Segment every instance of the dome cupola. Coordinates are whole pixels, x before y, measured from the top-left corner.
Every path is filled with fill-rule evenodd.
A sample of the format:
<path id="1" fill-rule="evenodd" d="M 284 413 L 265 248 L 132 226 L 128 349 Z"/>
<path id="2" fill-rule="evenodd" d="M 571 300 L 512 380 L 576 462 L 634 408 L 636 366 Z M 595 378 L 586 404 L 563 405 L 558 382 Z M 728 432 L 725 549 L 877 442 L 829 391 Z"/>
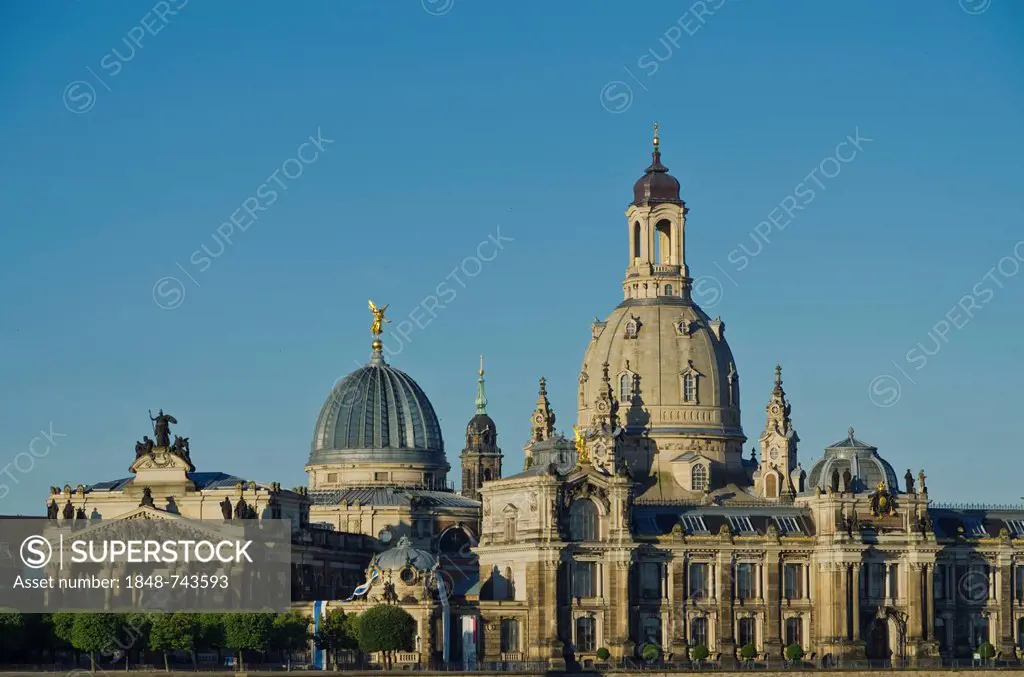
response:
<path id="1" fill-rule="evenodd" d="M 406 373 L 391 366 L 383 358 L 381 341 L 375 338 L 370 363 L 349 374 L 338 382 L 322 407 L 316 423 L 307 469 L 311 474 L 312 488 L 337 488 L 343 485 L 379 484 L 404 486 L 441 484 L 448 469 L 440 425 L 430 401 L 420 386 Z"/>
<path id="2" fill-rule="evenodd" d="M 848 436 L 825 449 L 824 456 L 813 464 L 807 477 L 806 488 L 809 493 L 819 489 L 824 492 L 831 488 L 837 491 L 852 493 L 869 493 L 875 491 L 882 484 L 888 492 L 895 493 L 899 491 L 897 476 L 892 466 L 878 454 L 878 449 L 855 438 L 852 426 L 848 432 Z M 846 488 L 847 478 L 852 486 Z"/>
<path id="3" fill-rule="evenodd" d="M 634 198 L 633 205 L 639 205 L 651 206 L 664 203 L 682 204 L 680 197 L 680 182 L 669 173 L 668 167 L 664 166 L 661 161 L 660 142 L 657 123 L 655 122 L 653 142 L 652 163 L 645 171 L 644 175 L 635 183 L 633 188 Z"/>

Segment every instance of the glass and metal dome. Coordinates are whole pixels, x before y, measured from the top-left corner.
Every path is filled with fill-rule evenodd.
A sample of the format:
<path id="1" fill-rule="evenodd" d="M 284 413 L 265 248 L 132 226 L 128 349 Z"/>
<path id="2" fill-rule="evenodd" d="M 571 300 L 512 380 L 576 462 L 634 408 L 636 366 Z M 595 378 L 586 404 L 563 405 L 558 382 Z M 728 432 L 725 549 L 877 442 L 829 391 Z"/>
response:
<path id="1" fill-rule="evenodd" d="M 824 456 L 815 462 L 808 473 L 805 493 L 815 492 L 815 486 L 825 492 L 831 484 L 833 473 L 837 473 L 842 487 L 842 476 L 849 470 L 852 480 L 852 489 L 854 493 L 875 491 L 881 482 L 889 492 L 894 493 L 899 491 L 897 476 L 891 464 L 878 455 L 877 448 L 869 445 L 855 438 L 853 428 L 849 428 L 848 437 L 826 448 Z"/>
<path id="2" fill-rule="evenodd" d="M 309 461 L 309 465 L 368 461 L 390 463 L 445 464 L 443 439 L 437 416 L 428 398 L 420 386 L 405 373 L 388 365 L 384 360 L 379 343 L 375 343 L 372 357 L 369 364 L 351 373 L 337 384 L 322 408 L 317 421 Z"/>
<path id="3" fill-rule="evenodd" d="M 371 568 L 376 568 L 381 571 L 401 571 L 406 568 L 410 567 L 420 572 L 430 572 L 437 563 L 436 557 L 431 552 L 414 547 L 409 537 L 403 536 L 399 540 L 396 546 L 375 556 L 371 564 Z"/>

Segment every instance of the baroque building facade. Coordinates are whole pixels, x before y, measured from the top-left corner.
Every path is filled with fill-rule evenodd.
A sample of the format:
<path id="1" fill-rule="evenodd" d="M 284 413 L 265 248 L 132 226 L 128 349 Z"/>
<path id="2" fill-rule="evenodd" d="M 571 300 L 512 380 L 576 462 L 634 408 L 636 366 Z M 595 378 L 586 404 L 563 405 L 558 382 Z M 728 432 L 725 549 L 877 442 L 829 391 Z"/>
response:
<path id="1" fill-rule="evenodd" d="M 553 669 L 601 662 L 604 648 L 613 660 L 639 657 L 651 645 L 667 660 L 681 660 L 699 644 L 728 662 L 747 644 L 767 660 L 781 660 L 785 646 L 796 644 L 817 660 L 890 658 L 922 663 L 942 657 L 968 657 L 986 640 L 1007 657 L 1024 645 L 1024 508 L 941 506 L 930 499 L 923 471 L 899 476 L 877 448 L 858 439 L 852 428 L 804 470 L 791 404 L 784 388 L 780 365 L 766 382 L 756 450 L 745 457 L 739 370 L 721 318 L 710 316 L 694 301 L 686 245 L 688 207 L 663 160 L 656 128 L 651 163 L 636 183 L 625 216 L 626 267 L 620 304 L 591 326 L 577 380 L 577 412 L 571 437 L 557 431 L 546 380 L 541 377 L 521 472 L 503 476 L 503 455 L 487 405 L 482 357 L 475 406 L 461 454 L 461 493 L 454 491 L 438 416 L 425 392 L 408 374 L 387 363 L 381 338 L 385 310 L 371 303 L 373 339 L 369 363 L 337 381 L 316 419 L 307 464 L 308 486 L 289 491 L 222 473 L 196 472 L 186 439 L 170 440 L 166 417 L 137 447 L 130 478 L 51 490 L 47 511 L 52 519 L 120 518 L 137 513 L 205 519 L 289 519 L 293 526 L 292 600 L 318 623 L 332 608 L 356 613 L 379 603 L 398 604 L 417 620 L 416 646 L 398 656 L 399 663 L 530 661 Z"/>
<path id="2" fill-rule="evenodd" d="M 483 485 L 480 545 L 480 613 L 494 632 L 484 637 L 484 654 L 498 660 L 512 655 L 545 660 L 556 666 L 598 662 L 602 647 L 614 658 L 635 658 L 650 644 L 665 658 L 680 660 L 697 644 L 728 661 L 749 643 L 767 660 L 782 659 L 784 647 L 795 643 L 818 660 L 889 658 L 921 663 L 943 657 L 968 656 L 987 640 L 1004 656 L 1013 656 L 1024 643 L 1024 509 L 942 507 L 930 501 L 924 475 L 907 472 L 901 485 L 893 468 L 873 447 L 856 438 L 852 429 L 805 472 L 798 455 L 798 438 L 778 365 L 755 452 L 744 458 L 738 369 L 721 318 L 710 318 L 693 299 L 685 246 L 687 209 L 678 183 L 662 162 L 656 127 L 652 162 L 635 185 L 626 216 L 627 263 L 621 302 L 605 320 L 594 321 L 579 377 L 575 443 L 556 435 L 543 379 L 523 472 Z"/>

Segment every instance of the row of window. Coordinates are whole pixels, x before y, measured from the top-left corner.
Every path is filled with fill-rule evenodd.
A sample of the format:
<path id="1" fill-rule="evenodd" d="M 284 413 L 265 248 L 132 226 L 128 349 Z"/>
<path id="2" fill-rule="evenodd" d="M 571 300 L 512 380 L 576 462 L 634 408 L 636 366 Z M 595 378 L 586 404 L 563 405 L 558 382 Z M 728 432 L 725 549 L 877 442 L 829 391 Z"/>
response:
<path id="1" fill-rule="evenodd" d="M 683 402 L 693 404 L 699 404 L 699 397 L 698 384 L 700 375 L 692 371 L 688 371 L 682 374 L 681 389 Z M 633 399 L 637 375 L 631 372 L 625 372 L 619 376 L 619 402 L 629 402 Z M 729 387 L 729 406 L 738 406 L 738 381 L 734 380 Z"/>
<path id="2" fill-rule="evenodd" d="M 792 516 L 777 516 L 772 519 L 779 532 L 783 534 L 799 534 L 803 533 L 799 519 Z M 681 520 L 688 534 L 710 534 L 702 515 L 683 515 Z M 742 534 L 752 534 L 757 533 L 749 516 L 741 515 L 729 515 L 728 521 L 733 531 Z M 696 465 L 693 469 L 693 481 L 695 488 L 700 481 L 702 486 L 707 483 L 706 467 L 702 465 Z"/>
<path id="3" fill-rule="evenodd" d="M 597 562 L 573 562 L 571 588 L 573 598 L 590 599 L 602 596 L 599 583 Z M 688 565 L 686 590 L 688 598 L 698 600 L 716 597 L 716 584 L 711 573 L 711 564 L 694 562 Z M 758 573 L 758 565 L 751 563 L 739 563 L 735 565 L 734 596 L 740 599 L 756 599 L 764 596 Z M 666 591 L 662 563 L 641 563 L 638 569 L 640 595 L 645 598 L 662 598 Z M 803 599 L 807 597 L 807 587 L 805 583 L 806 564 L 798 563 L 785 563 L 783 567 L 782 593 L 785 599 Z"/>
<path id="4" fill-rule="evenodd" d="M 597 647 L 597 620 L 591 616 L 580 616 L 574 622 L 574 647 L 576 651 L 585 653 L 594 652 Z M 688 645 L 693 646 L 702 645 L 707 647 L 710 643 L 709 630 L 709 618 L 699 616 L 690 619 L 688 626 Z M 737 646 L 744 646 L 748 644 L 757 645 L 757 619 L 748 617 L 739 619 L 736 628 Z M 803 620 L 798 617 L 791 617 L 784 620 L 784 639 L 787 646 L 794 643 L 803 646 Z M 657 617 L 649 617 L 644 620 L 641 639 L 643 643 L 662 644 L 661 629 L 661 619 Z M 504 623 L 502 651 L 516 649 L 504 649 Z"/>

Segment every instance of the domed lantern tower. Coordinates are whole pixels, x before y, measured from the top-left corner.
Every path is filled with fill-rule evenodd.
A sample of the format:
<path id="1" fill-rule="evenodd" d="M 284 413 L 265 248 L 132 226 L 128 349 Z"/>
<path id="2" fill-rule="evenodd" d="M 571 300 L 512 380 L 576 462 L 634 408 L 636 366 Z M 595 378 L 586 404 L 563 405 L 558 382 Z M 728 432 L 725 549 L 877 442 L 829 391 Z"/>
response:
<path id="1" fill-rule="evenodd" d="M 608 377 L 617 404 L 619 424 L 625 431 L 617 455 L 634 476 L 653 474 L 674 477 L 682 498 L 736 482 L 747 482 L 742 456 L 743 434 L 740 423 L 739 377 L 721 319 L 709 317 L 691 298 L 691 282 L 685 252 L 687 206 L 680 195 L 680 183 L 662 162 L 658 127 L 655 123 L 651 163 L 633 187 L 633 202 L 627 207 L 628 263 L 623 284 L 623 301 L 604 321 L 595 320 L 579 378 L 578 420 L 581 427 L 592 425 Z"/>

